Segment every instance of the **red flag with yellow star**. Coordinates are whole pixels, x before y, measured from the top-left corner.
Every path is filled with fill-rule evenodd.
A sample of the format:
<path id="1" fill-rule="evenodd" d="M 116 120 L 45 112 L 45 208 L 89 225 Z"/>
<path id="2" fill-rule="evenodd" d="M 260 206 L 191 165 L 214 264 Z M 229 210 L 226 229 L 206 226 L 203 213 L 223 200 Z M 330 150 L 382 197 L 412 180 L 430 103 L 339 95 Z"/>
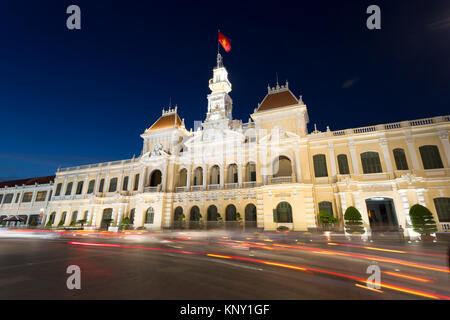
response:
<path id="1" fill-rule="evenodd" d="M 220 32 L 218 34 L 218 40 L 226 52 L 229 52 L 231 49 L 231 39 L 230 39 L 224 35 Z"/>

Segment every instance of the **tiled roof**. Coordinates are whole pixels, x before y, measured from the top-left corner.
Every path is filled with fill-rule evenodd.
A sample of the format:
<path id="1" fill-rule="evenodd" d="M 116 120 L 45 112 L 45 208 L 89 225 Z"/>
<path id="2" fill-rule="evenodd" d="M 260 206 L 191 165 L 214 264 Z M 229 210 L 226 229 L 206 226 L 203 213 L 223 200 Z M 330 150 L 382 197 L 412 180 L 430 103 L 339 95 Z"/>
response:
<path id="1" fill-rule="evenodd" d="M 148 132 L 162 129 L 171 128 L 179 128 L 181 125 L 181 120 L 177 113 L 173 113 L 165 115 L 164 115 L 159 118 L 150 128 L 146 130 Z"/>
<path id="2" fill-rule="evenodd" d="M 257 112 L 282 107 L 298 104 L 299 102 L 292 93 L 288 90 L 284 90 L 284 91 L 275 92 L 267 94 L 267 95 L 262 102 L 259 107 L 257 111 Z"/>
<path id="3" fill-rule="evenodd" d="M 24 179 L 4 181 L 0 182 L 0 188 L 7 186 L 9 187 L 13 187 L 16 185 L 20 186 L 23 185 L 34 185 L 35 183 L 40 184 L 47 184 L 50 182 L 54 181 L 55 177 L 55 175 L 51 175 L 53 176 L 37 177 Z"/>

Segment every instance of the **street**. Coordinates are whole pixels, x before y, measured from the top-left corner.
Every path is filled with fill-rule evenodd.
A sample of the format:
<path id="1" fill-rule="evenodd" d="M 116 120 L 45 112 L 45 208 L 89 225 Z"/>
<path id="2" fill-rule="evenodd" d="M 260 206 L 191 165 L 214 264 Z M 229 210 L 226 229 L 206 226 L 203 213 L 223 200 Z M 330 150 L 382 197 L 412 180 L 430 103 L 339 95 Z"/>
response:
<path id="1" fill-rule="evenodd" d="M 288 238 L 271 234 L 193 231 L 179 232 L 112 233 L 64 232 L 60 233 L 26 230 L 0 231 L 0 299 L 224 299 L 281 299 L 285 300 L 314 299 L 450 299 L 450 275 L 448 267 L 447 245 L 441 243 L 373 243 L 364 241 L 318 237 Z M 69 290 L 65 282 L 70 275 L 66 271 L 69 265 L 77 265 L 81 271 L 81 288 Z M 372 274 L 366 271 L 372 264 L 381 271 L 379 288 L 366 286 L 366 280 Z"/>

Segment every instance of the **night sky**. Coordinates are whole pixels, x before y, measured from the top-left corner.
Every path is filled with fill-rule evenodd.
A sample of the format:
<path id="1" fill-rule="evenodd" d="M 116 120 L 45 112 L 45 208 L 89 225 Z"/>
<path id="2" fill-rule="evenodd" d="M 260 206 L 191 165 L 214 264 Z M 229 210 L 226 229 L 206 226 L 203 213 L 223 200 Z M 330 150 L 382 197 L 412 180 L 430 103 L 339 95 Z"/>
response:
<path id="1" fill-rule="evenodd" d="M 54 174 L 59 165 L 63 167 L 129 158 L 140 154 L 142 143 L 140 136 L 161 114 L 161 108 L 177 104 L 180 116 L 184 118 L 189 129 L 195 120 L 204 120 L 207 108 L 208 83 L 216 60 L 218 28 L 233 41 L 231 53 L 222 52 L 232 85 L 233 117 L 247 122 L 250 115 L 267 93 L 267 85 L 275 86 L 277 72 L 281 85 L 288 79 L 290 88 L 296 96 L 302 95 L 307 106 L 310 120 L 309 129 L 316 123 L 319 130 L 325 131 L 327 124 L 333 130 L 450 114 L 450 1 L 270 1 L 207 1 L 91 1 L 42 1 L 2 0 L 0 6 L 0 103 L 1 109 L 0 180 L 4 180 Z M 366 25 L 366 7 L 375 3 L 381 7 L 381 30 L 367 30 Z M 66 9 L 71 3 L 81 7 L 81 30 L 70 31 L 66 27 Z"/>

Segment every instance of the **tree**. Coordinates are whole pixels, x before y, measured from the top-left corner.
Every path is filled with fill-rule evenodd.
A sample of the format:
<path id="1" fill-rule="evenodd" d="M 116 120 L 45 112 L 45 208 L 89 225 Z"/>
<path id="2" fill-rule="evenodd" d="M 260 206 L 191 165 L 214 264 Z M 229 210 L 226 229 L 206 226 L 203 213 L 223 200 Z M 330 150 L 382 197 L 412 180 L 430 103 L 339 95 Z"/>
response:
<path id="1" fill-rule="evenodd" d="M 416 232 L 422 235 L 428 236 L 432 233 L 437 232 L 437 227 L 432 214 L 429 209 L 419 204 L 416 204 L 411 207 L 409 212 L 413 229 Z"/>
<path id="2" fill-rule="evenodd" d="M 365 231 L 363 225 L 362 218 L 360 213 L 355 207 L 351 206 L 346 209 L 344 216 L 346 232 L 353 234 L 361 234 L 365 233 Z"/>
<path id="3" fill-rule="evenodd" d="M 58 227 L 62 227 L 64 225 L 64 221 L 62 220 L 60 220 L 59 224 L 58 222 Z"/>
<path id="4" fill-rule="evenodd" d="M 49 220 L 46 225 L 46 227 L 51 227 L 52 225 L 52 223 L 50 219 Z"/>
<path id="5" fill-rule="evenodd" d="M 322 209 L 319 213 L 318 217 L 319 219 L 319 223 L 323 226 L 321 227 L 325 228 L 337 222 L 338 220 L 332 215 L 327 211 L 323 210 Z"/>

